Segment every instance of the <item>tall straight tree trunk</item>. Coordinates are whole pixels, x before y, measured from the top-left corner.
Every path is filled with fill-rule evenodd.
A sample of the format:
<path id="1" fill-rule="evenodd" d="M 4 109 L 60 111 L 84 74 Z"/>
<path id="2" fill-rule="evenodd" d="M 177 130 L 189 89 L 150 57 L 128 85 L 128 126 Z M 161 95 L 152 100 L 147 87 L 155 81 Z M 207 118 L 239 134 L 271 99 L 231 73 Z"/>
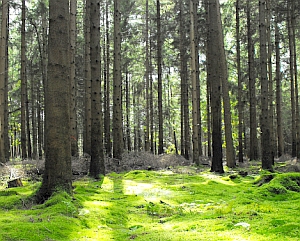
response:
<path id="1" fill-rule="evenodd" d="M 145 50 L 146 54 L 145 67 L 146 71 L 145 75 L 146 87 L 145 92 L 146 90 L 145 96 L 146 94 L 146 109 L 145 107 L 146 115 L 146 121 L 145 134 L 144 132 L 145 138 L 145 151 L 148 152 L 150 151 L 150 143 L 149 139 L 150 125 L 150 117 L 149 98 L 149 71 L 150 73 L 149 66 L 149 2 L 150 1 L 146 0 L 146 14 L 145 18 L 146 23 L 145 36 L 145 43 L 146 41 Z"/>
<path id="2" fill-rule="evenodd" d="M 233 144 L 232 131 L 232 127 L 231 120 L 232 122 L 231 113 L 231 106 L 229 94 L 228 79 L 227 62 L 225 53 L 224 42 L 224 37 L 223 33 L 221 17 L 220 13 L 218 13 L 218 24 L 220 52 L 220 65 L 221 71 L 220 75 L 222 87 L 223 104 L 224 114 L 225 137 L 226 145 L 226 156 L 227 166 L 231 168 L 235 166 L 235 153 Z"/>
<path id="3" fill-rule="evenodd" d="M 292 19 L 290 5 L 290 0 L 286 0 L 288 1 L 288 4 L 287 19 L 289 44 L 290 60 L 290 66 L 289 64 L 290 69 L 290 73 L 291 89 L 290 87 L 291 95 L 291 99 L 292 125 L 292 131 L 291 129 L 292 135 L 292 156 L 295 157 L 297 156 L 297 135 L 296 114 L 296 99 L 295 82 L 294 61 L 294 49 L 292 23 Z"/>
<path id="4" fill-rule="evenodd" d="M 202 137 L 202 127 L 201 110 L 201 106 L 200 104 L 201 100 L 200 81 L 200 73 L 199 54 L 199 42 L 198 23 L 198 8 L 199 0 L 193 0 L 194 28 L 194 35 L 195 55 L 195 65 L 196 83 L 197 95 L 198 115 L 198 144 L 199 156 L 203 156 Z"/>
<path id="5" fill-rule="evenodd" d="M 0 161 L 1 163 L 5 163 L 8 159 L 6 159 L 6 155 L 5 140 L 6 142 L 5 133 L 5 125 L 7 124 L 5 120 L 6 98 L 6 88 L 5 84 L 6 80 L 6 62 L 7 56 L 6 52 L 7 46 L 6 48 L 7 42 L 7 34 L 8 12 L 8 1 L 6 0 L 2 0 L 2 15 L 1 30 L 0 61 Z"/>
<path id="6" fill-rule="evenodd" d="M 130 88 L 129 84 L 128 71 L 126 70 L 125 88 L 126 94 L 126 132 L 127 146 L 127 150 L 130 151 L 131 151 L 132 147 L 131 146 L 130 126 Z"/>
<path id="7" fill-rule="evenodd" d="M 183 15 L 183 5 L 181 1 L 180 2 L 179 27 L 180 29 L 180 67 L 181 89 L 181 116 L 182 121 L 181 126 L 182 126 L 181 135 L 181 153 L 187 160 L 189 159 L 190 151 L 190 135 L 189 114 L 189 100 L 188 87 L 189 89 L 188 80 L 188 75 L 187 64 L 188 60 L 187 51 L 185 46 L 186 40 L 185 29 Z"/>
<path id="8" fill-rule="evenodd" d="M 207 76 L 206 83 L 206 108 L 207 116 L 206 120 L 207 124 L 207 143 L 208 141 L 207 150 L 207 156 L 210 157 L 212 156 L 212 152 L 211 129 L 212 120 L 211 122 L 211 87 L 210 80 L 212 79 Z M 208 57 L 208 51 L 209 33 L 209 26 L 210 28 L 209 21 L 209 1 L 207 0 L 203 0 L 204 7 L 205 9 L 206 29 L 207 30 L 206 35 L 205 48 L 206 46 L 206 54 Z M 207 58 L 206 63 L 207 72 L 208 74 L 208 69 L 210 65 L 208 61 L 209 61 L 209 58 Z"/>
<path id="9" fill-rule="evenodd" d="M 38 159 L 37 136 L 37 120 L 36 116 L 37 110 L 36 112 L 37 106 L 37 95 L 38 89 L 34 86 L 36 86 L 35 75 L 34 77 L 33 70 L 32 61 L 30 61 L 31 84 L 30 89 L 31 87 L 31 115 L 32 137 L 32 156 L 34 160 L 38 160 L 39 158 Z"/>
<path id="10" fill-rule="evenodd" d="M 149 104 L 150 112 L 150 147 L 151 153 L 155 153 L 154 138 L 154 115 L 153 98 L 153 80 L 152 75 L 153 71 L 152 64 L 152 54 L 151 47 L 152 45 L 151 40 L 150 38 L 150 43 L 149 50 L 150 48 L 149 55 L 149 67 L 150 73 L 149 78 L 150 84 L 149 88 L 150 87 L 149 91 L 150 93 L 149 97 L 150 99 L 150 106 Z M 151 32 L 150 35 L 151 37 Z"/>
<path id="11" fill-rule="evenodd" d="M 297 56 L 296 37 L 296 27 L 295 5 L 295 1 L 291 1 L 290 3 L 291 17 L 291 31 L 292 35 L 293 51 L 293 66 L 294 70 L 295 94 L 296 122 L 296 136 L 297 134 L 296 141 L 296 147 L 297 153 L 296 151 L 296 156 L 299 160 L 300 156 L 300 118 L 299 99 L 298 80 L 298 75 L 297 60 Z"/>
<path id="12" fill-rule="evenodd" d="M 260 62 L 261 70 L 260 68 L 261 90 L 261 138 L 262 160 L 262 167 L 263 169 L 272 171 L 273 169 L 272 165 L 273 161 L 270 142 L 271 135 L 270 124 L 268 99 L 269 93 L 268 87 L 267 66 L 267 50 L 266 21 L 266 13 L 265 15 L 266 7 L 266 0 L 259 0 L 259 23 L 260 55 Z"/>
<path id="13" fill-rule="evenodd" d="M 222 134 L 221 129 L 222 125 L 221 120 L 221 82 L 224 77 L 222 71 L 222 64 L 220 60 L 220 56 L 222 55 L 222 46 L 220 42 L 221 30 L 220 26 L 221 22 L 219 0 L 210 0 L 208 8 L 208 19 L 209 23 L 208 36 L 207 48 L 208 50 L 207 54 L 208 68 L 208 77 L 211 88 L 212 127 L 212 146 L 213 154 L 212 160 L 211 171 L 220 173 L 224 173 L 223 165 L 222 160 Z"/>
<path id="14" fill-rule="evenodd" d="M 25 31 L 25 10 L 26 12 L 25 0 L 22 0 L 22 15 L 21 36 L 21 143 L 22 155 L 22 159 L 26 159 L 27 157 L 27 151 L 26 144 L 27 146 L 26 129 L 26 57 L 25 52 L 26 52 Z"/>
<path id="15" fill-rule="evenodd" d="M 43 202 L 47 199 L 59 188 L 71 193 L 72 191 L 72 181 L 70 139 L 70 90 L 69 86 L 70 84 L 69 73 L 70 69 L 69 52 L 69 1 L 49 0 L 49 37 L 48 74 L 45 105 L 46 131 L 45 135 L 47 136 L 45 146 L 46 155 L 45 164 L 45 172 L 43 178 L 42 184 L 37 194 L 37 202 Z"/>
<path id="16" fill-rule="evenodd" d="M 90 0 L 86 0 L 85 3 L 85 36 L 85 51 L 84 55 L 85 61 L 84 65 L 85 65 L 84 77 L 85 81 L 85 108 L 84 129 L 84 143 L 83 152 L 88 154 L 91 155 L 91 76 L 90 47 L 90 4 Z"/>
<path id="17" fill-rule="evenodd" d="M 239 15 L 240 9 L 240 0 L 236 0 L 236 29 L 237 57 L 237 62 L 238 92 L 238 121 L 239 119 L 238 128 L 238 148 L 239 152 L 238 157 L 239 162 L 243 162 L 243 111 L 242 92 L 242 88 L 241 67 L 241 52 L 240 47 L 241 49 L 240 42 L 240 13 Z"/>
<path id="18" fill-rule="evenodd" d="M 103 127 L 102 114 L 101 91 L 101 87 L 100 50 L 101 52 L 100 43 L 100 0 L 91 0 L 90 17 L 90 32 L 91 36 L 90 41 L 91 74 L 91 87 L 92 91 L 91 98 L 92 96 L 91 113 L 92 120 L 91 125 L 91 152 L 90 175 L 98 180 L 100 174 L 105 175 L 104 155 L 103 146 Z"/>
<path id="19" fill-rule="evenodd" d="M 111 125 L 110 108 L 111 110 L 110 103 L 111 103 L 110 98 L 110 49 L 110 45 L 109 26 L 110 28 L 109 21 L 109 1 L 107 0 L 106 3 L 105 14 L 106 12 L 106 30 L 105 28 L 106 34 L 106 70 L 105 81 L 106 85 L 105 92 L 104 104 L 105 108 L 104 119 L 104 128 L 105 144 L 106 154 L 111 157 L 112 156 L 112 152 L 111 131 Z"/>
<path id="20" fill-rule="evenodd" d="M 194 23 L 195 19 L 194 18 L 194 11 L 193 0 L 190 0 L 190 15 L 191 23 L 190 28 L 190 32 L 191 60 L 191 67 L 192 89 L 192 126 L 193 134 L 192 132 L 193 152 L 193 162 L 197 165 L 201 164 L 200 163 L 199 154 L 199 139 L 198 130 L 199 132 L 198 123 L 199 110 L 198 99 L 197 83 L 196 72 L 196 62 L 195 37 L 194 30 L 195 32 Z"/>
<path id="21" fill-rule="evenodd" d="M 76 44 L 76 18 L 77 4 L 77 0 L 70 0 L 70 64 L 70 78 L 71 82 L 70 89 L 71 90 L 70 113 L 71 121 L 70 119 L 71 127 L 71 155 L 74 156 L 78 155 L 78 141 L 77 124 L 76 103 L 76 74 L 75 72 L 76 68 L 75 64 Z"/>
<path id="22" fill-rule="evenodd" d="M 249 83 L 248 87 L 249 89 L 250 115 L 250 151 L 249 156 L 250 160 L 257 160 L 258 158 L 258 149 L 257 128 L 257 114 L 256 110 L 257 106 L 256 95 L 256 83 L 255 74 L 254 51 L 254 45 L 252 37 L 253 31 L 252 32 L 251 13 L 251 4 L 250 0 L 247 0 L 247 27 L 248 49 L 248 67 Z"/>
<path id="23" fill-rule="evenodd" d="M 164 152 L 163 145 L 163 118 L 162 94 L 162 48 L 161 29 L 161 25 L 160 4 L 160 0 L 156 0 L 157 14 L 157 56 L 158 76 L 158 121 L 159 119 L 158 128 L 159 128 L 158 132 L 158 138 L 159 142 L 158 147 L 158 154 L 162 154 Z"/>
<path id="24" fill-rule="evenodd" d="M 113 156 L 117 159 L 122 160 L 123 146 L 123 130 L 122 109 L 122 88 L 121 65 L 121 37 L 120 24 L 121 20 L 120 5 L 120 0 L 114 0 L 114 77 L 113 102 L 114 100 L 113 107 Z"/>
<path id="25" fill-rule="evenodd" d="M 273 82 L 272 54 L 273 50 L 271 36 L 271 17 L 272 19 L 271 10 L 271 0 L 266 0 L 266 13 L 267 43 L 267 68 L 268 72 L 269 88 L 269 113 L 270 133 L 270 144 L 271 150 L 272 160 L 274 160 L 276 144 L 275 142 L 274 115 L 274 106 L 273 102 L 274 98 L 273 87 Z"/>
<path id="26" fill-rule="evenodd" d="M 275 41 L 276 61 L 276 103 L 277 123 L 277 133 L 278 153 L 278 157 L 282 156 L 284 153 L 284 145 L 282 117 L 282 96 L 281 77 L 280 50 L 280 36 L 278 24 L 278 19 L 276 19 L 275 30 Z"/>

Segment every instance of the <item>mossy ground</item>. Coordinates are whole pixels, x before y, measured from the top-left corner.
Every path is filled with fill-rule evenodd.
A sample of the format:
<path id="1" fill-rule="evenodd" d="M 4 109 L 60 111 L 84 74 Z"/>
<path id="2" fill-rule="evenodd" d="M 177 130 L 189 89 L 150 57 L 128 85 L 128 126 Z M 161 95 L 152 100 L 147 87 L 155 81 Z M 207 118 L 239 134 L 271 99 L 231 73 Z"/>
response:
<path id="1" fill-rule="evenodd" d="M 227 172 L 223 175 L 217 175 L 205 170 L 200 171 L 191 167 L 185 167 L 176 173 L 169 171 L 132 171 L 120 174 L 112 173 L 99 182 L 86 177 L 74 182 L 74 193 L 73 197 L 63 192 L 59 192 L 42 205 L 35 205 L 30 200 L 40 183 L 24 182 L 24 187 L 5 189 L 0 186 L 0 240 L 7 241 L 19 240 L 34 241 L 55 240 L 59 241 L 108 240 L 173 241 L 177 240 L 234 241 L 246 240 L 257 241 L 271 240 L 276 241 L 288 240 L 295 241 L 300 239 L 300 174 L 275 174 L 270 178 L 266 178 L 266 173 L 245 177 Z"/>

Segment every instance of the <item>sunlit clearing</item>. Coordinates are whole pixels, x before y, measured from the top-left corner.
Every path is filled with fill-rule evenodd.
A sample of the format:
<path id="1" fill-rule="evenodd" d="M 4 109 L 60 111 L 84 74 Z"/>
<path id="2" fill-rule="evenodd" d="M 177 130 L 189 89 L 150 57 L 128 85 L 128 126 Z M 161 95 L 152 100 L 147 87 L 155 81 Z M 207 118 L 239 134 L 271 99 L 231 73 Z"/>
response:
<path id="1" fill-rule="evenodd" d="M 129 180 L 123 180 L 124 194 L 127 195 L 135 195 L 142 196 L 146 199 L 152 201 L 154 201 L 160 198 L 165 197 L 169 197 L 172 195 L 172 191 L 163 189 L 155 187 L 155 185 L 146 183 L 140 183 Z"/>
<path id="2" fill-rule="evenodd" d="M 105 177 L 101 187 L 104 191 L 109 192 L 114 192 L 114 185 L 113 180 L 109 179 L 111 178 Z"/>

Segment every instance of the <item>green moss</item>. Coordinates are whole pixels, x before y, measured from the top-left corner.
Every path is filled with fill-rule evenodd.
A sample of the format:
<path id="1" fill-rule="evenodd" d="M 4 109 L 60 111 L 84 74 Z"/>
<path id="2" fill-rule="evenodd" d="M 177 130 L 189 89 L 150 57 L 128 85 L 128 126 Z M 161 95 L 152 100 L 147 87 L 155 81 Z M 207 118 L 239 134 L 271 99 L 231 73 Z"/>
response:
<path id="1" fill-rule="evenodd" d="M 39 183 L 33 184 L 29 182 L 23 187 L 0 191 L 0 240 L 6 241 L 11 240 L 41 241 L 48 240 L 73 241 L 94 240 L 138 240 L 142 241 L 175 240 L 210 240 L 214 241 L 225 240 L 275 240 L 297 240 L 299 236 L 300 225 L 299 208 L 299 174 L 273 174 L 272 179 L 266 178 L 267 174 L 263 173 L 263 177 L 244 177 L 237 176 L 238 181 L 234 180 L 227 175 L 216 175 L 209 172 L 177 174 L 170 171 L 139 171 L 118 174 L 113 173 L 98 181 L 88 178 L 84 178 L 73 183 L 74 189 L 73 197 L 62 190 L 54 194 L 48 201 L 41 205 L 30 204 L 30 198 L 38 188 Z M 250 225 L 244 227 L 239 223 Z"/>

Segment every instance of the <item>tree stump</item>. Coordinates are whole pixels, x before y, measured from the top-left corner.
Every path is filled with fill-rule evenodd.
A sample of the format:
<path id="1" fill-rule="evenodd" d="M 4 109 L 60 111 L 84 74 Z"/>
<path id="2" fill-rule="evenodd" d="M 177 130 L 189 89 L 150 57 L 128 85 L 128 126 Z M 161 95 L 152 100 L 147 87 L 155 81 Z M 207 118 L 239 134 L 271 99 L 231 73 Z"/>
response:
<path id="1" fill-rule="evenodd" d="M 20 187 L 23 186 L 21 179 L 22 178 L 17 178 L 10 180 L 6 183 L 8 183 L 8 188 L 16 187 Z"/>

